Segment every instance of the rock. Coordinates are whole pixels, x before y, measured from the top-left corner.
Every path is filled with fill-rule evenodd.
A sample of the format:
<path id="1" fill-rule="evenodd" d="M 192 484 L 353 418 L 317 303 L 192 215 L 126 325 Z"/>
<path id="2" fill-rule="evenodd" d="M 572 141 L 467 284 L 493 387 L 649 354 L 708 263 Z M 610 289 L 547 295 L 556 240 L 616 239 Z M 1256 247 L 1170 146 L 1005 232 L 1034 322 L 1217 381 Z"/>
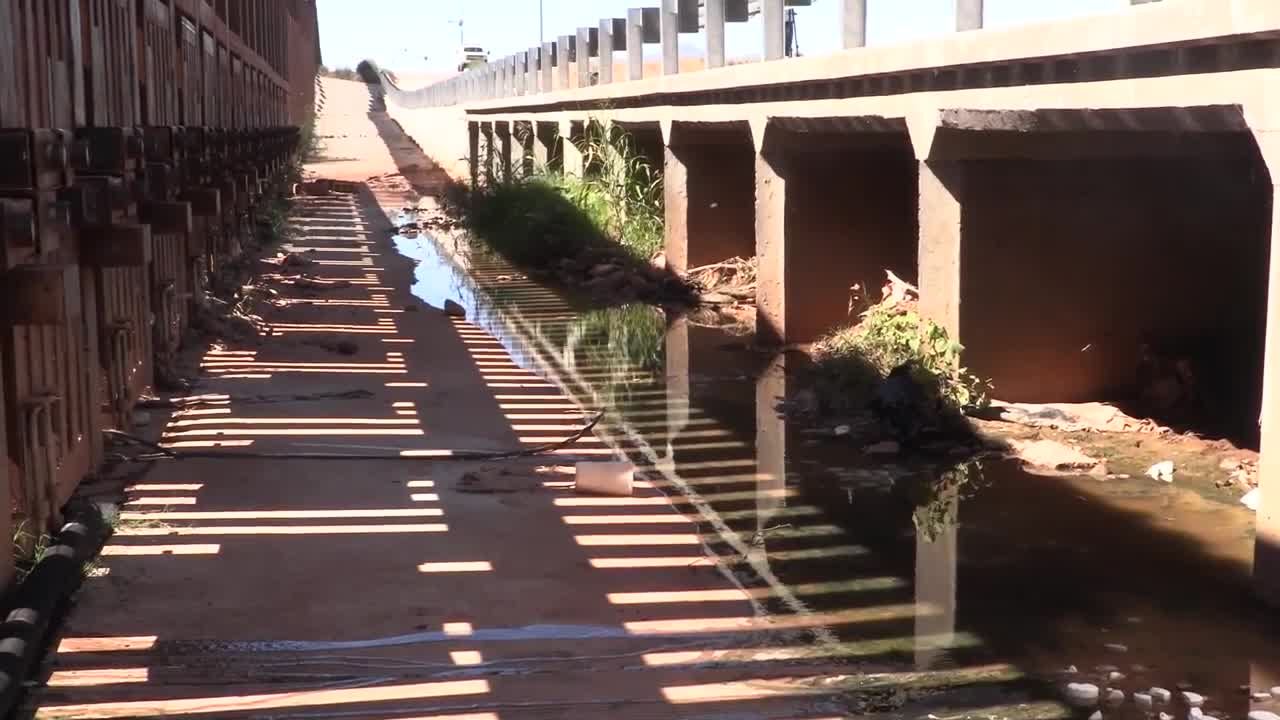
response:
<path id="1" fill-rule="evenodd" d="M 1273 698 L 1280 699 L 1280 686 L 1269 688 L 1269 692 Z"/>
<path id="2" fill-rule="evenodd" d="M 871 455 L 890 455 L 897 454 L 901 451 L 901 447 L 898 442 L 891 440 L 887 440 L 863 447 L 863 453 Z"/>
<path id="3" fill-rule="evenodd" d="M 619 266 L 609 263 L 603 263 L 593 266 L 589 271 L 589 275 L 594 278 L 612 274 L 619 270 Z"/>
<path id="4" fill-rule="evenodd" d="M 705 304 L 721 305 L 724 304 L 731 304 L 735 302 L 734 298 L 726 294 L 717 292 L 704 293 L 700 297 L 700 301 Z"/>
<path id="5" fill-rule="evenodd" d="M 1096 685 L 1089 683 L 1071 683 L 1066 686 L 1065 695 L 1066 699 L 1069 703 L 1078 707 L 1089 707 L 1097 704 L 1100 694 L 1100 690 Z"/>
<path id="6" fill-rule="evenodd" d="M 1202 718 L 1204 714 L 1202 708 L 1194 706 L 1189 709 L 1188 714 L 1188 718 L 1197 719 Z"/>
<path id="7" fill-rule="evenodd" d="M 337 343 L 335 347 L 337 352 L 343 355 L 354 355 L 358 353 L 359 347 L 355 342 L 348 340 L 342 340 Z"/>
<path id="8" fill-rule="evenodd" d="M 1108 682 L 1116 682 L 1123 681 L 1127 677 L 1122 673 L 1117 671 L 1113 671 L 1108 673 Z"/>
<path id="9" fill-rule="evenodd" d="M 151 413 L 141 410 L 135 410 L 133 413 L 133 424 L 138 427 L 145 427 L 151 424 Z"/>
<path id="10" fill-rule="evenodd" d="M 1172 697 L 1172 692 L 1164 688 L 1156 687 L 1152 687 L 1149 691 L 1150 696 L 1155 702 L 1162 703 L 1167 703 L 1171 701 Z"/>
<path id="11" fill-rule="evenodd" d="M 1173 716 L 1171 714 L 1164 712 L 1160 712 L 1158 716 L 1159 720 L 1173 720 Z"/>
<path id="12" fill-rule="evenodd" d="M 1268 692 L 1253 692 L 1250 696 L 1252 700 L 1259 702 L 1267 701 L 1273 698 Z"/>
<path id="13" fill-rule="evenodd" d="M 1166 460 L 1151 466 L 1146 473 L 1146 475 L 1157 481 L 1162 481 L 1168 483 L 1172 483 L 1175 470 L 1174 462 Z"/>
<path id="14" fill-rule="evenodd" d="M 1118 652 L 1122 653 L 1128 651 L 1128 647 L 1122 644 L 1116 643 L 1108 643 L 1103 646 L 1108 650 L 1114 652 Z"/>
<path id="15" fill-rule="evenodd" d="M 806 389 L 798 392 L 793 395 L 792 400 L 793 407 L 799 412 L 804 414 L 811 415 L 816 414 L 819 409 L 819 399 L 816 392 L 810 389 Z"/>
<path id="16" fill-rule="evenodd" d="M 1147 693 L 1139 693 L 1137 692 L 1132 695 L 1136 705 L 1141 709 L 1145 711 L 1149 711 L 1152 708 L 1153 702 L 1152 696 Z"/>
<path id="17" fill-rule="evenodd" d="M 444 312 L 448 317 L 462 318 L 466 318 L 466 310 L 459 304 L 451 299 L 445 300 L 444 308 Z"/>
<path id="18" fill-rule="evenodd" d="M 1064 473 L 1095 471 L 1100 468 L 1105 472 L 1105 466 L 1101 459 L 1090 457 L 1075 448 L 1053 440 L 1010 440 L 1009 444 L 1017 458 L 1032 467 Z"/>
<path id="19" fill-rule="evenodd" d="M 1066 673 L 1074 674 L 1079 672 L 1078 668 L 1074 665 L 1070 665 L 1064 669 L 1065 674 Z"/>
<path id="20" fill-rule="evenodd" d="M 1112 688 L 1106 691 L 1105 702 L 1109 705 L 1119 705 L 1123 703 L 1125 699 L 1125 693 L 1121 690 Z"/>
<path id="21" fill-rule="evenodd" d="M 1273 712 L 1262 710 L 1256 710 L 1248 713 L 1247 718 L 1250 720 L 1280 720 L 1280 716 Z"/>
<path id="22" fill-rule="evenodd" d="M 847 436 L 851 431 L 851 427 L 846 424 L 841 424 L 843 425 L 838 425 L 833 428 L 832 433 L 836 437 Z"/>
<path id="23" fill-rule="evenodd" d="M 1195 692 L 1185 691 L 1181 695 L 1184 702 L 1189 706 L 1193 708 L 1197 708 L 1203 705 L 1205 701 L 1205 697 Z"/>
<path id="24" fill-rule="evenodd" d="M 1101 711 L 1095 711 L 1090 715 L 1088 720 L 1103 720 L 1103 715 Z"/>

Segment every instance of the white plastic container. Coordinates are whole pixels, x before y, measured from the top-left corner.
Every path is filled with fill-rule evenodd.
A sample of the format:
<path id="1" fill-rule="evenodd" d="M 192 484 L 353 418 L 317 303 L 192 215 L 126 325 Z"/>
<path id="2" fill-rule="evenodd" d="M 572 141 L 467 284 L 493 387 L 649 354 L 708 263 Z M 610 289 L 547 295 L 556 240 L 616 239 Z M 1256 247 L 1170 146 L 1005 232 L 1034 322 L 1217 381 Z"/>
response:
<path id="1" fill-rule="evenodd" d="M 622 496 L 629 496 L 633 495 L 634 465 L 629 462 L 581 462 L 576 465 L 576 477 L 575 492 L 580 493 Z"/>

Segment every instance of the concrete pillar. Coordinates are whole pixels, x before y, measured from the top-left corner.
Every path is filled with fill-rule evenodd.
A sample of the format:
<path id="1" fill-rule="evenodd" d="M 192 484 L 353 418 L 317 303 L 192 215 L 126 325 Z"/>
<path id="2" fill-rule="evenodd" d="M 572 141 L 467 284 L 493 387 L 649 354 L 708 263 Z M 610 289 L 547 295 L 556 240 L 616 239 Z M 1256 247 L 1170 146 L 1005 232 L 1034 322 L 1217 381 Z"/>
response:
<path id="1" fill-rule="evenodd" d="M 786 474 L 787 420 L 776 408 L 780 399 L 787 396 L 786 354 L 779 353 L 772 360 L 767 368 L 758 377 L 756 387 L 756 471 L 757 493 L 756 510 L 757 530 L 762 531 L 773 524 L 771 520 L 785 505 Z"/>
<path id="2" fill-rule="evenodd" d="M 643 9 L 633 8 L 627 11 L 626 41 L 628 60 L 628 79 L 633 81 L 643 79 L 643 45 L 644 41 L 643 26 Z"/>
<path id="3" fill-rule="evenodd" d="M 688 168 L 682 153 L 671 145 L 671 138 L 667 136 L 664 143 L 663 189 L 664 197 L 665 255 L 668 269 L 678 273 L 685 273 L 688 269 L 689 230 L 688 226 L 689 204 L 689 179 Z"/>
<path id="4" fill-rule="evenodd" d="M 764 31 L 764 59 L 768 61 L 782 59 L 785 54 L 785 15 L 784 0 L 762 0 L 762 15 Z"/>
<path id="5" fill-rule="evenodd" d="M 601 19 L 599 26 L 599 84 L 611 84 L 613 80 L 613 62 L 614 46 L 613 19 Z"/>
<path id="6" fill-rule="evenodd" d="M 769 143 L 767 121 L 752 121 L 751 128 L 755 150 L 755 225 L 757 268 L 757 341 L 762 345 L 781 344 L 785 337 L 785 296 L 784 292 L 785 260 L 787 176 L 784 157 L 774 143 Z"/>
<path id="7" fill-rule="evenodd" d="M 921 312 L 945 328 L 953 339 L 961 340 L 960 331 L 961 248 L 964 214 L 965 167 L 961 161 L 944 160 L 919 162 L 919 283 Z"/>
<path id="8" fill-rule="evenodd" d="M 494 133 L 497 137 L 497 147 L 498 159 L 497 176 L 500 182 L 509 182 L 513 180 L 512 171 L 512 158 L 511 125 L 509 121 L 499 121 L 494 123 Z"/>
<path id="9" fill-rule="evenodd" d="M 673 441 L 687 428 L 690 418 L 690 401 L 691 379 L 689 326 L 687 317 L 679 316 L 669 322 L 665 338 L 665 364 L 667 412 L 667 455 L 674 462 L 675 456 Z"/>
<path id="10" fill-rule="evenodd" d="M 496 178 L 495 165 L 497 153 L 496 154 L 493 123 L 481 123 L 481 140 L 483 144 L 482 154 L 483 170 L 483 177 L 482 182 L 486 185 L 492 185 Z"/>
<path id="11" fill-rule="evenodd" d="M 471 122 L 467 124 L 468 130 L 468 158 L 470 182 L 473 189 L 479 186 L 480 181 L 479 162 L 480 151 L 479 150 L 479 123 Z"/>
<path id="12" fill-rule="evenodd" d="M 1261 491 L 1261 504 L 1257 512 L 1254 569 L 1255 586 L 1260 595 L 1271 604 L 1280 606 L 1280 130 L 1273 132 L 1255 131 L 1254 135 L 1268 168 L 1274 186 L 1272 206 L 1271 243 L 1267 299 L 1262 406 L 1260 417 L 1261 442 L 1258 480 Z"/>
<path id="13" fill-rule="evenodd" d="M 562 172 L 567 176 L 572 175 L 582 178 L 584 171 L 584 160 L 582 152 L 576 142 L 580 133 L 576 132 L 575 124 L 581 124 L 570 121 L 561 121 L 559 126 L 560 134 L 560 152 L 562 160 Z"/>
<path id="14" fill-rule="evenodd" d="M 570 70 L 569 66 L 571 61 L 572 51 L 575 40 L 574 36 L 564 35 L 559 37 L 557 46 L 556 61 L 557 65 L 558 89 L 563 90 L 570 88 Z"/>
<path id="15" fill-rule="evenodd" d="M 843 0 L 842 30 L 843 45 L 845 49 L 866 46 L 866 30 L 867 0 Z"/>
<path id="16" fill-rule="evenodd" d="M 705 17 L 707 42 L 707 68 L 712 69 L 726 66 L 725 30 L 726 26 L 725 8 L 726 0 L 706 0 L 705 7 Z"/>
<path id="17" fill-rule="evenodd" d="M 917 528 L 916 536 L 915 599 L 917 610 L 914 634 L 916 644 L 914 656 L 916 670 L 921 671 L 931 669 L 948 658 L 947 648 L 953 644 L 956 623 L 957 555 L 958 550 L 957 523 L 959 499 L 955 490 L 937 501 L 948 503 L 948 522 L 931 538 Z"/>
<path id="18" fill-rule="evenodd" d="M 532 140 L 533 144 L 534 163 L 536 172 L 546 172 L 551 170 L 556 157 L 555 148 L 557 133 L 557 127 L 549 123 L 534 121 L 532 125 L 533 136 Z"/>
<path id="19" fill-rule="evenodd" d="M 535 172 L 536 161 L 534 124 L 528 121 L 514 121 L 512 125 L 512 132 L 519 146 L 520 161 L 517 173 L 520 178 L 530 178 Z"/>
<path id="20" fill-rule="evenodd" d="M 956 0 L 956 23 L 957 31 L 968 31 L 982 29 L 984 22 L 984 0 Z"/>
<path id="21" fill-rule="evenodd" d="M 677 4 L 677 0 L 662 0 L 661 15 L 661 42 L 663 62 L 663 75 L 673 75 L 679 73 L 679 51 L 678 47 L 679 37 L 679 20 Z"/>
<path id="22" fill-rule="evenodd" d="M 549 42 L 543 44 L 540 55 L 540 75 L 541 79 L 540 90 L 543 93 L 548 93 L 554 91 L 553 82 L 553 64 L 555 56 L 555 43 Z"/>

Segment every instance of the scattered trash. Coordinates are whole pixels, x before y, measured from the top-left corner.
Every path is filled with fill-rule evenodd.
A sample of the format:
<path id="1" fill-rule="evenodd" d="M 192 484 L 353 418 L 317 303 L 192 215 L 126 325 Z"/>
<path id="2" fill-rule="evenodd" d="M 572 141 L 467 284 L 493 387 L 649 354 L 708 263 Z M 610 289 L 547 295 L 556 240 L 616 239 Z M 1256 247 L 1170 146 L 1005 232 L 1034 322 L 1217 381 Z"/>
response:
<path id="1" fill-rule="evenodd" d="M 687 274 L 688 280 L 702 292 L 702 301 L 711 304 L 722 304 L 734 302 L 754 302 L 756 296 L 757 274 L 757 262 L 755 258 L 745 259 L 738 256 L 721 262 L 690 269 Z"/>
<path id="2" fill-rule="evenodd" d="M 1172 483 L 1175 470 L 1174 463 L 1167 460 L 1151 466 L 1145 474 L 1155 480 Z"/>
<path id="3" fill-rule="evenodd" d="M 1080 403 L 1053 403 L 1045 404 L 1023 403 L 1011 403 L 993 400 L 989 409 L 976 415 L 983 418 L 1036 427 L 1043 427 L 1070 432 L 1105 432 L 1165 434 L 1170 430 L 1150 420 L 1134 418 L 1113 406 L 1100 402 Z"/>
<path id="4" fill-rule="evenodd" d="M 635 467 L 631 462 L 579 462 L 576 467 L 575 491 L 581 493 L 627 496 L 632 496 Z"/>
<path id="5" fill-rule="evenodd" d="M 445 301 L 444 308 L 444 312 L 448 317 L 465 318 L 467 314 L 465 309 L 459 304 L 451 299 Z"/>
<path id="6" fill-rule="evenodd" d="M 832 432 L 837 437 L 850 435 L 851 430 L 851 426 L 846 424 L 842 424 L 835 427 Z"/>
<path id="7" fill-rule="evenodd" d="M 1259 510 L 1261 502 L 1261 488 L 1254 488 L 1241 498 L 1241 503 L 1251 510 L 1255 512 Z"/>

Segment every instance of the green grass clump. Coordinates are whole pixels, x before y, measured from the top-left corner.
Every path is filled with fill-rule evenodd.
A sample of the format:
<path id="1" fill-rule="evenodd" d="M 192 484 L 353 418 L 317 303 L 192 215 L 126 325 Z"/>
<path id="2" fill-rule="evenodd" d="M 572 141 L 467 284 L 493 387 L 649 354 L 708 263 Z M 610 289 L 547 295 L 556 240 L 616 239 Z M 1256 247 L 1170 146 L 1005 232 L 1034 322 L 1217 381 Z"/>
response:
<path id="1" fill-rule="evenodd" d="M 475 188 L 463 207 L 469 227 L 493 249 L 518 264 L 549 268 L 560 260 L 577 258 L 587 253 L 621 256 L 637 262 L 648 262 L 664 245 L 664 226 L 661 177 L 637 150 L 629 134 L 609 132 L 592 122 L 584 136 L 577 143 L 584 159 L 585 176 L 569 175 L 547 168 L 537 168 L 532 176 L 500 182 L 488 177 L 480 188 Z"/>
<path id="2" fill-rule="evenodd" d="M 815 375 L 818 394 L 832 411 L 859 411 L 866 407 L 878 382 L 896 367 L 908 364 L 914 378 L 926 391 L 932 404 L 939 405 L 944 412 L 959 413 L 988 406 L 990 399 L 990 384 L 974 375 L 961 364 L 962 346 L 950 338 L 946 330 L 910 306 L 882 303 L 863 313 L 857 324 L 839 328 L 822 339 L 815 348 Z"/>

